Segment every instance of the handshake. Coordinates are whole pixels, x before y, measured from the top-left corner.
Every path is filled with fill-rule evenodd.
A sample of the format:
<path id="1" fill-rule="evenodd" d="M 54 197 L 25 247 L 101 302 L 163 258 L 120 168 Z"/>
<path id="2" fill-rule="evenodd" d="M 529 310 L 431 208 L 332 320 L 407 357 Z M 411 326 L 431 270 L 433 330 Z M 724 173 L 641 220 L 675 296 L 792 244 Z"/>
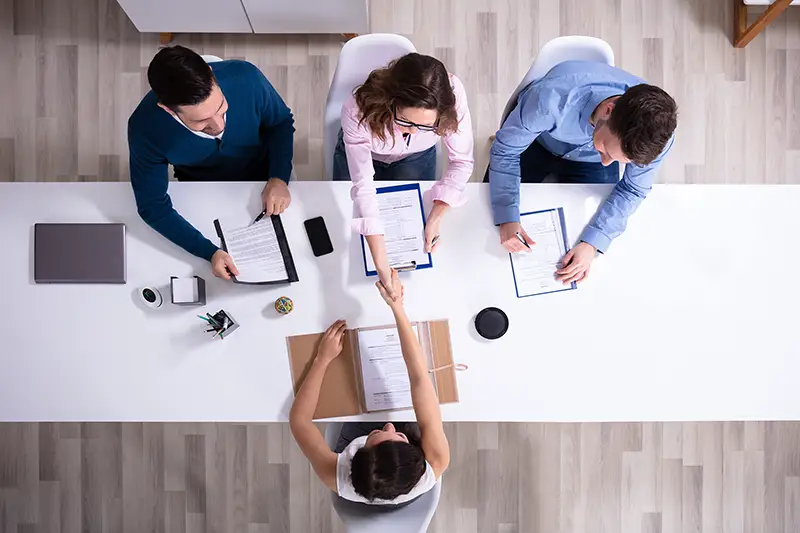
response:
<path id="1" fill-rule="evenodd" d="M 402 310 L 403 306 L 404 288 L 400 280 L 396 270 L 390 268 L 390 272 L 388 276 L 381 276 L 381 279 L 375 284 L 384 300 L 390 307 L 393 311 Z"/>

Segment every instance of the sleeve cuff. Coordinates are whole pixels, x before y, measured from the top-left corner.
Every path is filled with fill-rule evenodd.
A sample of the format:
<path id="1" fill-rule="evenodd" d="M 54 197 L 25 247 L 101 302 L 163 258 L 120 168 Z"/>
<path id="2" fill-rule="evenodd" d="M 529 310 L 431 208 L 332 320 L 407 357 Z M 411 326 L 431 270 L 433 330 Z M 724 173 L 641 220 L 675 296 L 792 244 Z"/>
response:
<path id="1" fill-rule="evenodd" d="M 383 234 L 384 230 L 382 222 L 379 218 L 356 218 L 352 220 L 351 225 L 353 231 L 362 235 L 376 235 Z"/>
<path id="2" fill-rule="evenodd" d="M 466 196 L 463 190 L 446 184 L 441 181 L 439 181 L 432 186 L 432 200 L 442 202 L 452 207 L 459 207 L 466 203 Z"/>
<path id="3" fill-rule="evenodd" d="M 201 257 L 209 261 L 210 261 L 215 252 L 220 249 L 210 241 L 206 239 L 202 246 L 200 250 Z"/>
<path id="4" fill-rule="evenodd" d="M 270 169 L 268 178 L 278 178 L 282 180 L 288 184 L 291 178 L 291 172 L 292 168 L 289 164 L 288 168 L 284 167 L 278 168 L 272 167 Z"/>
<path id="5" fill-rule="evenodd" d="M 606 252 L 611 243 L 611 239 L 607 236 L 595 228 L 588 226 L 584 230 L 579 240 L 583 241 L 595 247 L 601 254 Z"/>
<path id="6" fill-rule="evenodd" d="M 520 217 L 519 208 L 516 206 L 510 206 L 506 207 L 494 207 L 493 212 L 494 224 L 497 225 L 513 222 L 520 222 Z"/>

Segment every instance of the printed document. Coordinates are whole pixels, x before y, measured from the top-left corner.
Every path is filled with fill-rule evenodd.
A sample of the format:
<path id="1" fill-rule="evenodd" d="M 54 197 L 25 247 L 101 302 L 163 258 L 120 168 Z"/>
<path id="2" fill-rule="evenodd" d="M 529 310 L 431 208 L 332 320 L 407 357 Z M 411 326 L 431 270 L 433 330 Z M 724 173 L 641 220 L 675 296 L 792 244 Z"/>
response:
<path id="1" fill-rule="evenodd" d="M 412 408 L 410 382 L 406 365 L 402 354 L 399 335 L 396 326 L 376 329 L 358 330 L 358 342 L 364 394 L 367 411 Z M 415 335 L 417 335 L 417 325 L 413 326 Z"/>
<path id="2" fill-rule="evenodd" d="M 518 297 L 535 295 L 572 289 L 574 285 L 565 285 L 555 279 L 555 272 L 559 267 L 560 261 L 566 252 L 566 240 L 563 230 L 562 218 L 563 214 L 562 208 L 521 215 L 521 224 L 526 233 L 536 244 L 531 246 L 531 252 L 510 253 L 514 278 L 516 285 Z"/>
<path id="3" fill-rule="evenodd" d="M 384 227 L 384 239 L 389 266 L 393 268 L 401 268 L 413 265 L 417 267 L 430 264 L 430 255 L 425 252 L 424 227 L 419 189 L 415 188 L 376 194 L 381 217 Z M 374 272 L 376 268 L 369 248 L 364 241 L 367 272 Z"/>
<path id="4" fill-rule="evenodd" d="M 233 229 L 226 229 L 221 226 L 227 251 L 232 258 L 239 272 L 236 280 L 243 283 L 260 283 L 288 279 L 288 274 L 273 223 L 269 216 L 260 221 L 244 227 Z"/>

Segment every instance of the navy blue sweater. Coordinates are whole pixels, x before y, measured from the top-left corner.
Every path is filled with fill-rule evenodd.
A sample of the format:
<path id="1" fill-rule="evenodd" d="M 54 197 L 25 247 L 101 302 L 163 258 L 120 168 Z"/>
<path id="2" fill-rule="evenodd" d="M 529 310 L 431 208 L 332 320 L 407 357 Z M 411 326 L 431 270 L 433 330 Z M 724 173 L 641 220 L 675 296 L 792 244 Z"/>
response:
<path id="1" fill-rule="evenodd" d="M 175 210 L 168 194 L 168 164 L 173 164 L 181 174 L 192 180 L 205 181 L 266 181 L 273 177 L 289 182 L 292 167 L 294 122 L 290 110 L 259 69 L 246 61 L 230 60 L 210 64 L 216 79 L 228 103 L 225 132 L 220 140 L 200 137 L 188 130 L 157 104 L 158 100 L 151 90 L 142 100 L 128 121 L 128 138 L 130 154 L 130 176 L 139 214 L 144 221 L 169 240 L 196 256 L 209 260 L 218 248 Z"/>

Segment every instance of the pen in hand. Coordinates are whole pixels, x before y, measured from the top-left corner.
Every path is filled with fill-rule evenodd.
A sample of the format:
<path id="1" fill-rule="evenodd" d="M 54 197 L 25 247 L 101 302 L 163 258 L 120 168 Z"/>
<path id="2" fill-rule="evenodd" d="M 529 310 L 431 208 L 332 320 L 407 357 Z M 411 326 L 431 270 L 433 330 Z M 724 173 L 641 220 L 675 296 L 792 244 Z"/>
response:
<path id="1" fill-rule="evenodd" d="M 531 247 L 530 246 L 520 232 L 518 232 L 517 231 L 516 236 L 530 251 Z"/>
<path id="2" fill-rule="evenodd" d="M 263 219 L 263 218 L 266 214 L 266 210 L 262 210 L 262 212 L 257 216 L 253 222 L 253 224 L 257 223 L 258 222 Z"/>

